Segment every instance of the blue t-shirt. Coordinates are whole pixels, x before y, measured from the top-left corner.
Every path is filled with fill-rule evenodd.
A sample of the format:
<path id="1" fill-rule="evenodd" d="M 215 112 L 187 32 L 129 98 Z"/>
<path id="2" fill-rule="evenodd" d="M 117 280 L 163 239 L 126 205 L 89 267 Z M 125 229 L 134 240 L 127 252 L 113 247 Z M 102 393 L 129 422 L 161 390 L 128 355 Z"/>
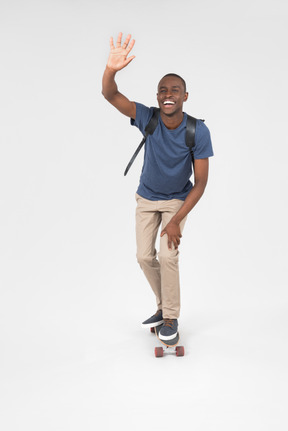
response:
<path id="1" fill-rule="evenodd" d="M 176 199 L 185 200 L 193 186 L 190 180 L 192 173 L 192 166 L 190 149 L 186 145 L 185 139 L 186 129 L 187 115 L 185 112 L 182 123 L 175 129 L 168 129 L 164 124 L 160 115 L 157 127 L 153 134 L 148 136 L 145 145 L 144 161 L 137 194 L 151 201 Z M 201 159 L 213 156 L 213 152 L 209 129 L 201 120 L 197 120 L 196 124 L 194 154 L 194 159 Z M 131 119 L 131 125 L 135 125 L 143 134 L 146 126 L 152 116 L 153 108 L 149 108 L 139 103 L 136 103 L 136 120 Z"/>

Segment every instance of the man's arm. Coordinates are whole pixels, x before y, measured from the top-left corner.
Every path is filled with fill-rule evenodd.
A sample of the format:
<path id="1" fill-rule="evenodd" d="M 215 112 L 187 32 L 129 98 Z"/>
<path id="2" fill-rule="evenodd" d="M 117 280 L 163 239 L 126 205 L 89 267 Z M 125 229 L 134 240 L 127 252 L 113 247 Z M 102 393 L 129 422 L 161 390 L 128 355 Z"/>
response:
<path id="1" fill-rule="evenodd" d="M 208 157 L 204 159 L 195 159 L 194 169 L 195 185 L 187 196 L 182 206 L 162 231 L 161 236 L 167 233 L 168 239 L 168 248 L 171 249 L 172 247 L 172 241 L 174 244 L 175 249 L 177 249 L 180 242 L 180 238 L 182 237 L 179 224 L 193 208 L 197 203 L 200 199 L 203 194 L 208 180 L 209 161 Z"/>
<path id="2" fill-rule="evenodd" d="M 104 72 L 102 82 L 102 93 L 105 98 L 123 114 L 131 118 L 135 119 L 136 115 L 136 104 L 119 92 L 115 80 L 115 76 L 117 72 L 127 66 L 136 56 L 132 56 L 128 57 L 128 55 L 134 46 L 135 40 L 130 41 L 132 35 L 128 35 L 121 47 L 122 33 L 119 33 L 115 49 L 112 36 L 110 39 L 110 53 L 105 71 Z"/>

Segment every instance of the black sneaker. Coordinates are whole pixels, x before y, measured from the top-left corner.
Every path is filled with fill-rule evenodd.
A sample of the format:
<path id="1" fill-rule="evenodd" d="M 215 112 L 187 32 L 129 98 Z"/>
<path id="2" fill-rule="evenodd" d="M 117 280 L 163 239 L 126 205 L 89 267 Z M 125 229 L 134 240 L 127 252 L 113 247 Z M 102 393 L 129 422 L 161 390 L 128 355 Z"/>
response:
<path id="1" fill-rule="evenodd" d="M 159 333 L 159 338 L 164 341 L 167 340 L 171 340 L 175 338 L 177 334 L 178 327 L 178 323 L 177 319 L 164 319 L 164 323 Z"/>
<path id="2" fill-rule="evenodd" d="M 162 310 L 158 310 L 155 314 L 148 319 L 143 322 L 142 325 L 144 327 L 155 327 L 161 325 L 163 322 Z"/>

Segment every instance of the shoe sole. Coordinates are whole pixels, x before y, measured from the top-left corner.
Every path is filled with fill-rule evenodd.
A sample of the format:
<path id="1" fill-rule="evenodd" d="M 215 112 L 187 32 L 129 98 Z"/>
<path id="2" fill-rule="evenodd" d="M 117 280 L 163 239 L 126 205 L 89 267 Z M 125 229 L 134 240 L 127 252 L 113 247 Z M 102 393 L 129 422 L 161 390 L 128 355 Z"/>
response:
<path id="1" fill-rule="evenodd" d="M 141 326 L 145 328 L 145 327 L 149 327 L 153 328 L 163 324 L 164 322 L 164 320 L 161 320 L 161 321 L 150 323 L 145 323 L 147 324 L 142 323 Z"/>
<path id="2" fill-rule="evenodd" d="M 169 336 L 162 336 L 159 332 L 159 339 L 165 341 L 174 340 L 172 339 L 176 338 L 178 332 L 174 333 L 173 335 Z"/>

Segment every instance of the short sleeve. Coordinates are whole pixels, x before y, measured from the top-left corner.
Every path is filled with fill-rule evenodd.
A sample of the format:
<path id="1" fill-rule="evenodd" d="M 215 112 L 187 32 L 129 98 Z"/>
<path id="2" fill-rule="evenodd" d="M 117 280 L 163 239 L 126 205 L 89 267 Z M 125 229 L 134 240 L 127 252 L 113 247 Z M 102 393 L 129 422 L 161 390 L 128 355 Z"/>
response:
<path id="1" fill-rule="evenodd" d="M 195 159 L 202 159 L 210 157 L 214 156 L 211 139 L 210 132 L 208 128 L 204 123 L 203 121 L 199 120 L 198 119 L 196 125 L 195 138 L 195 142 L 194 155 Z"/>
<path id="2" fill-rule="evenodd" d="M 136 106 L 136 116 L 135 120 L 130 118 L 130 122 L 132 126 L 135 126 L 142 132 L 143 136 L 145 132 L 145 128 L 152 116 L 153 112 L 153 108 L 149 108 L 146 106 L 142 104 L 135 102 Z"/>

